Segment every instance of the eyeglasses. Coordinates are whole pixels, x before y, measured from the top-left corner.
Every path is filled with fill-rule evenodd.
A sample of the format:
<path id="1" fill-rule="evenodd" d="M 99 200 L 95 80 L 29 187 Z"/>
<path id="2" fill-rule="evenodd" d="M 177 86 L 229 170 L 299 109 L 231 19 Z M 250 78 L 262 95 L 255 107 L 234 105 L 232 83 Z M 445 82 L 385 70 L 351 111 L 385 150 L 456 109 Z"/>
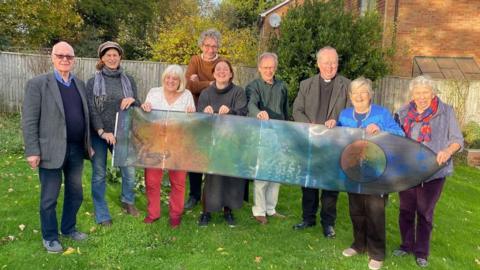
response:
<path id="1" fill-rule="evenodd" d="M 64 59 L 68 60 L 69 61 L 73 60 L 75 56 L 71 55 L 55 54 L 54 54 L 56 58 L 61 60 Z"/>
<path id="2" fill-rule="evenodd" d="M 363 92 L 351 92 L 352 97 L 353 96 L 367 95 L 371 94 L 370 93 L 366 91 L 361 91 Z"/>
<path id="3" fill-rule="evenodd" d="M 217 45 L 213 45 L 203 44 L 202 46 L 208 49 L 218 49 L 218 46 Z"/>

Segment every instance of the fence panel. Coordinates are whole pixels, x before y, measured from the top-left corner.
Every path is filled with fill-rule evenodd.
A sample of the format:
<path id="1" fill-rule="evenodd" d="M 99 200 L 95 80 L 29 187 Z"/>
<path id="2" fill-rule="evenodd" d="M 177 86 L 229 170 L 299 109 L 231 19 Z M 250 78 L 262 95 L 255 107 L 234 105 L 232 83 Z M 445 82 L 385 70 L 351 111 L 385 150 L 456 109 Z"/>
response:
<path id="1" fill-rule="evenodd" d="M 50 56 L 42 55 L 0 52 L 0 112 L 20 112 L 23 100 L 24 90 L 27 81 L 35 76 L 52 70 L 52 66 Z M 141 61 L 133 61 L 125 60 L 121 63 L 127 73 L 134 77 L 138 90 L 138 95 L 140 100 L 144 100 L 149 89 L 161 85 L 161 74 L 169 64 L 164 63 Z M 91 58 L 76 58 L 76 62 L 74 72 L 76 76 L 85 81 L 85 82 L 94 75 L 97 59 Z M 234 67 L 235 77 L 234 82 L 243 87 L 256 76 L 256 69 L 247 67 Z M 186 70 L 186 65 L 181 66 Z"/>

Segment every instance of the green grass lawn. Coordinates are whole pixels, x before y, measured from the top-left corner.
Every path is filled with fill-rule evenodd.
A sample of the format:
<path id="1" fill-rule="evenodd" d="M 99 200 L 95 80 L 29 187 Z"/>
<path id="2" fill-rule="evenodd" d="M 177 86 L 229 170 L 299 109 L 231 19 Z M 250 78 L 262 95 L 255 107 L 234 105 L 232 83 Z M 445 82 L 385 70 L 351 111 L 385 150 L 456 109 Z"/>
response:
<path id="1" fill-rule="evenodd" d="M 78 229 L 89 233 L 89 240 L 80 243 L 61 238 L 64 247 L 71 247 L 75 249 L 72 254 L 47 254 L 42 246 L 38 212 L 39 190 L 38 172 L 28 168 L 22 153 L 22 144 L 18 116 L 4 116 L 0 117 L 0 139 L 2 146 L 0 150 L 0 269 L 135 269 L 139 268 L 168 269 L 367 269 L 368 257 L 364 255 L 346 259 L 341 255 L 341 251 L 350 245 L 352 240 L 352 231 L 348 213 L 346 194 L 342 193 L 338 203 L 337 238 L 333 240 L 324 239 L 319 226 L 303 231 L 293 231 L 291 226 L 301 220 L 301 192 L 298 186 L 282 186 L 277 210 L 288 216 L 285 220 L 270 220 L 269 224 L 260 227 L 251 217 L 251 203 L 245 204 L 243 208 L 234 212 L 239 226 L 231 229 L 225 224 L 221 215 L 216 214 L 207 228 L 198 228 L 197 221 L 200 211 L 199 207 L 185 213 L 182 225 L 176 231 L 168 226 L 168 206 L 162 205 L 162 218 L 154 224 L 146 225 L 142 222 L 146 206 L 145 195 L 137 191 L 137 205 L 143 214 L 140 219 L 122 214 L 119 200 L 120 184 L 109 184 L 107 194 L 114 224 L 110 229 L 97 226 L 92 215 L 93 209 L 90 191 L 90 163 L 85 161 L 84 178 L 84 202 L 78 214 Z M 454 175 L 448 179 L 436 210 L 429 269 L 480 269 L 480 170 L 457 165 Z M 415 269 L 416 265 L 412 256 L 397 258 L 390 254 L 399 244 L 400 238 L 397 225 L 399 203 L 397 194 L 391 194 L 387 210 L 387 257 L 383 269 Z M 61 209 L 61 198 L 57 209 Z"/>

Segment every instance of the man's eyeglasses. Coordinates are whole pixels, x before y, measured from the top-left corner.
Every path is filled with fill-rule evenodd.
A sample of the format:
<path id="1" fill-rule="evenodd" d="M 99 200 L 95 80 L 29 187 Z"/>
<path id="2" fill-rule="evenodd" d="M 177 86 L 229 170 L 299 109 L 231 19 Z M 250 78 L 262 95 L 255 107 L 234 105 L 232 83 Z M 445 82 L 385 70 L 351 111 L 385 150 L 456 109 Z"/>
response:
<path id="1" fill-rule="evenodd" d="M 55 54 L 54 54 L 56 58 L 61 60 L 64 59 L 68 60 L 69 61 L 73 60 L 75 56 L 71 55 Z"/>

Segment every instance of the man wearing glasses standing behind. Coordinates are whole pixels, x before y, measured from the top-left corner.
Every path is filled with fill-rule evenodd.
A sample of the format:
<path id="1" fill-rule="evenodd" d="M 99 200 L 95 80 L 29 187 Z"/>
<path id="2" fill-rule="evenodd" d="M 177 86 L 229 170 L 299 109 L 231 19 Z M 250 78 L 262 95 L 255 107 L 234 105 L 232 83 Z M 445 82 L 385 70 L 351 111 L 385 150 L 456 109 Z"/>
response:
<path id="1" fill-rule="evenodd" d="M 301 82 L 299 91 L 293 105 L 293 117 L 295 121 L 316 124 L 321 124 L 330 128 L 334 126 L 337 119 L 341 111 L 347 106 L 348 98 L 348 91 L 350 80 L 342 76 L 337 74 L 338 66 L 338 54 L 334 48 L 328 46 L 321 49 L 317 52 L 317 63 L 320 73 Z M 336 218 L 336 204 L 339 192 L 337 191 L 322 190 L 321 197 L 321 209 L 320 214 L 324 237 L 335 238 L 334 226 Z M 307 188 L 302 187 L 302 202 L 303 218 L 302 222 L 293 226 L 293 229 L 300 230 L 316 225 L 316 216 L 319 205 L 319 189 Z"/>
<path id="2" fill-rule="evenodd" d="M 195 107 L 198 107 L 198 100 L 201 92 L 214 82 L 213 71 L 214 66 L 220 59 L 218 52 L 221 40 L 221 34 L 215 29 L 209 29 L 203 32 L 202 32 L 198 41 L 198 45 L 202 52 L 201 54 L 192 56 L 186 72 L 187 88 L 192 94 L 194 99 Z M 199 173 L 189 172 L 189 178 L 190 188 L 189 199 L 185 205 L 185 209 L 191 209 L 201 200 L 201 187 L 203 174 Z"/>
<path id="3" fill-rule="evenodd" d="M 63 236 L 78 241 L 86 239 L 87 235 L 76 230 L 76 216 L 83 200 L 82 180 L 83 160 L 93 155 L 90 145 L 89 123 L 88 108 L 85 93 L 85 84 L 71 73 L 75 61 L 73 48 L 67 43 L 62 41 L 53 46 L 51 57 L 55 71 L 40 75 L 28 81 L 26 87 L 22 113 L 22 127 L 25 146 L 25 156 L 31 168 L 38 169 L 41 186 L 40 203 L 40 218 L 43 241 L 43 245 L 49 253 L 58 253 L 63 251 L 58 235 L 58 225 L 56 211 L 57 201 L 62 183 L 62 173 L 64 180 L 64 196 L 63 211 L 61 221 L 61 232 Z"/>

